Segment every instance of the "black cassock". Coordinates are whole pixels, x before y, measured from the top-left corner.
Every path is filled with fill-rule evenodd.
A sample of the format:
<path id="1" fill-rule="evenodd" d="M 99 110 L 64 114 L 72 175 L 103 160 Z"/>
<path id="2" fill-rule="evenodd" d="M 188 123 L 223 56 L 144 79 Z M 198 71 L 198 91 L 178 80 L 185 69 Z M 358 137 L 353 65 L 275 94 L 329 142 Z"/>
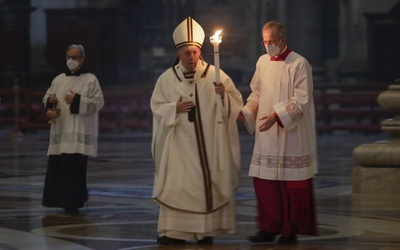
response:
<path id="1" fill-rule="evenodd" d="M 50 155 L 49 157 L 43 193 L 42 205 L 49 207 L 74 208 L 81 208 L 88 199 L 88 194 L 86 182 L 86 176 L 88 156 L 80 154 L 63 154 L 59 155 Z"/>

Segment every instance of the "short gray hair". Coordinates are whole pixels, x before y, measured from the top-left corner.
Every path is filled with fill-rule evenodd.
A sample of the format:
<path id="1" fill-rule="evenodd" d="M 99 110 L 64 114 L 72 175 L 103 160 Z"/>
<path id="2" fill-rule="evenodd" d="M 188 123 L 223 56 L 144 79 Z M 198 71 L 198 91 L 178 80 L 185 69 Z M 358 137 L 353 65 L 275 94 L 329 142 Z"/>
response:
<path id="1" fill-rule="evenodd" d="M 266 23 L 265 24 L 262 29 L 262 31 L 263 31 L 267 29 L 275 28 L 278 36 L 281 38 L 284 37 L 286 37 L 286 29 L 284 25 L 283 24 L 276 21 L 270 21 Z"/>
<path id="2" fill-rule="evenodd" d="M 67 51 L 68 51 L 73 48 L 78 48 L 82 57 L 85 57 L 85 52 L 84 47 L 80 44 L 74 44 L 70 45 L 67 49 Z"/>

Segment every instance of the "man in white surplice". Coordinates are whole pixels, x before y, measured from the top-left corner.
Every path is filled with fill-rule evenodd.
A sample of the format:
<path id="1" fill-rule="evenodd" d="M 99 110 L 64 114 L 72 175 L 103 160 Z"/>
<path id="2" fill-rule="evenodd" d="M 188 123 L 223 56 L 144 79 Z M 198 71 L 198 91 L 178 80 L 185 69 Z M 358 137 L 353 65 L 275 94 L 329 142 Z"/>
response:
<path id="1" fill-rule="evenodd" d="M 177 59 L 172 67 L 165 71 L 157 80 L 151 100 L 151 107 L 153 114 L 153 131 L 152 152 L 156 167 L 154 183 L 153 198 L 160 206 L 158 225 L 159 238 L 157 242 L 162 245 L 168 245 L 184 243 L 188 240 L 197 240 L 198 244 L 211 244 L 214 236 L 217 232 L 235 233 L 235 220 L 234 193 L 239 184 L 240 170 L 240 149 L 236 119 L 243 105 L 242 97 L 230 77 L 220 70 L 220 83 L 215 83 L 215 67 L 202 60 L 201 55 L 201 48 L 204 38 L 204 31 L 196 21 L 189 16 L 175 29 L 173 37 L 177 50 Z"/>
<path id="2" fill-rule="evenodd" d="M 84 46 L 77 44 L 73 44 L 67 48 L 66 55 L 66 70 L 54 78 L 43 99 L 43 103 L 47 109 L 57 105 L 61 110 L 61 114 L 51 126 L 48 151 L 47 153 L 49 157 L 43 193 L 42 205 L 50 207 L 59 207 L 64 208 L 66 213 L 77 213 L 88 199 L 88 193 L 86 183 L 86 176 L 88 157 L 97 157 L 98 125 L 98 113 L 104 104 L 104 99 L 101 87 L 97 78 L 94 74 L 85 71 L 82 67 L 85 60 L 85 55 Z"/>
<path id="3" fill-rule="evenodd" d="M 255 143 L 249 173 L 253 180 L 257 201 L 257 222 L 259 231 L 254 235 L 249 237 L 249 241 L 254 243 L 273 242 L 276 235 L 281 235 L 278 240 L 278 244 L 290 244 L 297 243 L 297 234 L 312 235 L 317 235 L 316 215 L 313 186 L 313 178 L 318 170 L 316 144 L 315 121 L 315 111 L 313 97 L 313 90 L 312 67 L 304 57 L 290 49 L 286 44 L 286 29 L 284 25 L 275 21 L 270 21 L 265 24 L 262 29 L 263 42 L 266 48 L 267 54 L 260 56 L 250 85 L 252 91 L 238 119 L 244 121 L 249 133 L 255 133 Z"/>

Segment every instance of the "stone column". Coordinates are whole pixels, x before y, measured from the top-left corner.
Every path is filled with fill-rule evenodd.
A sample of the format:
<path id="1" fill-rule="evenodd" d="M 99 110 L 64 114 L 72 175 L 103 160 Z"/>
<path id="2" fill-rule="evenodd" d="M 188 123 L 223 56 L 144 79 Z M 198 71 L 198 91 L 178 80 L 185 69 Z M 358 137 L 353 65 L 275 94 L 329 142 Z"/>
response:
<path id="1" fill-rule="evenodd" d="M 288 46 L 293 50 L 304 56 L 309 61 L 313 68 L 314 81 L 321 81 L 325 80 L 326 74 L 323 58 L 324 53 L 323 48 L 323 25 L 322 10 L 322 1 L 316 0 L 299 1 L 295 0 L 286 0 L 286 9 L 287 11 L 286 16 L 287 42 Z"/>
<path id="2" fill-rule="evenodd" d="M 390 134 L 390 139 L 386 141 L 381 141 L 369 144 L 362 144 L 354 149 L 352 155 L 357 165 L 353 170 L 353 194 L 400 194 L 400 185 L 398 185 L 400 178 L 400 79 L 397 79 L 393 84 L 389 86 L 387 90 L 381 93 L 378 97 L 378 102 L 380 106 L 391 110 L 394 114 L 394 118 L 385 120 L 382 123 L 381 129 L 385 132 Z"/>
<path id="3" fill-rule="evenodd" d="M 27 78 L 30 66 L 30 59 L 29 28 L 30 22 L 29 17 L 31 10 L 29 0 L 4 0 L 0 2 L 0 87 L 12 86 L 14 79 L 19 79 L 24 86 L 27 82 Z"/>

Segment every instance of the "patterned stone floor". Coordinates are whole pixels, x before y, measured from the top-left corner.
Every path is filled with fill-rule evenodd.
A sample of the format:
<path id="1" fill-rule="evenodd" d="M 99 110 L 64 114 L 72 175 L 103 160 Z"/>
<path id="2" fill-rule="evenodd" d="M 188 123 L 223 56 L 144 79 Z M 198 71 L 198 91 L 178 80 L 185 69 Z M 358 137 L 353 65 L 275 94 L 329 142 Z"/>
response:
<path id="1" fill-rule="evenodd" d="M 400 195 L 352 195 L 352 170 L 354 163 L 351 157 L 352 150 L 358 145 L 386 139 L 386 135 L 382 133 L 369 135 L 343 132 L 318 136 L 320 172 L 315 179 L 315 186 L 320 236 L 316 237 L 300 236 L 298 245 L 282 246 L 275 244 L 250 244 L 245 238 L 256 231 L 255 218 L 255 200 L 251 180 L 246 174 L 251 155 L 253 137 L 241 132 L 242 164 L 242 182 L 236 196 L 237 204 L 237 233 L 233 235 L 221 235 L 216 237 L 213 246 L 198 246 L 193 241 L 183 246 L 161 247 L 156 244 L 156 232 L 157 208 L 150 199 L 153 179 L 153 164 L 150 152 L 151 134 L 147 131 L 101 133 L 99 143 L 99 156 L 89 160 L 88 181 L 90 199 L 79 215 L 66 215 L 59 209 L 41 207 L 41 198 L 47 159 L 46 155 L 48 132 L 24 133 L 18 138 L 13 139 L 11 129 L 3 128 L 0 132 L 0 250 L 30 249 L 39 249 L 75 250 L 86 249 L 113 250 L 144 249 L 179 249 L 284 250 L 288 249 L 309 250 L 391 250 L 400 249 Z"/>

